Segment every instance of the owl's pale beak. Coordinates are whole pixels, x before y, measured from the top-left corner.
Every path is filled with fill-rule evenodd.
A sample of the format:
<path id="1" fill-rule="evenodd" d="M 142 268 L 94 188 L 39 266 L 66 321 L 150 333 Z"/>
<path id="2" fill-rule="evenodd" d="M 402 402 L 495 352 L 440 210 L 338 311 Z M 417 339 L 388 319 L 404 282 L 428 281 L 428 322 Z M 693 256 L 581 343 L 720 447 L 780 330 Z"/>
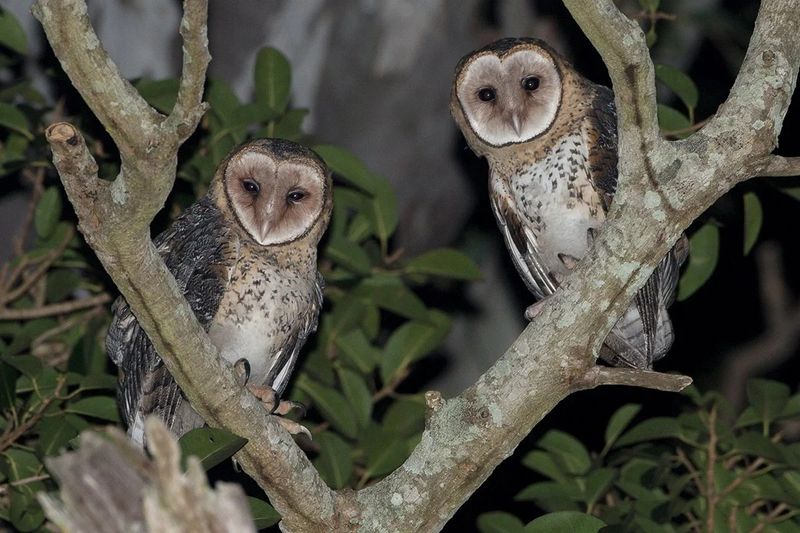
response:
<path id="1" fill-rule="evenodd" d="M 522 123 L 520 116 L 516 113 L 515 113 L 513 114 L 512 115 L 512 125 L 515 132 L 518 136 L 521 135 Z"/>

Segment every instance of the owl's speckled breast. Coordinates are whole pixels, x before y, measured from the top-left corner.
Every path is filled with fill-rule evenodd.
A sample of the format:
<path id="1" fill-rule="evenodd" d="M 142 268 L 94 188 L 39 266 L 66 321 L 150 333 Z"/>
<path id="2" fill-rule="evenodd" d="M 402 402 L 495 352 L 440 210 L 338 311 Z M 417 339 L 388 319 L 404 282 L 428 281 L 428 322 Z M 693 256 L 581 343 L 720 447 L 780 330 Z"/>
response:
<path id="1" fill-rule="evenodd" d="M 580 260 L 588 249 L 587 229 L 599 227 L 605 221 L 605 212 L 599 192 L 590 178 L 588 151 L 582 135 L 577 133 L 565 136 L 542 158 L 534 163 L 520 159 L 508 176 L 504 178 L 493 173 L 492 180 L 508 180 L 507 189 L 535 235 L 547 265 L 552 271 L 567 275 L 568 271 L 557 254 L 566 254 Z"/>
<path id="2" fill-rule="evenodd" d="M 250 383 L 263 385 L 270 369 L 280 350 L 291 343 L 287 342 L 309 308 L 314 297 L 313 277 L 294 268 L 281 267 L 275 262 L 249 253 L 238 260 L 231 271 L 229 285 L 209 332 L 212 341 L 226 360 L 233 364 L 241 358 L 246 358 L 250 365 Z"/>

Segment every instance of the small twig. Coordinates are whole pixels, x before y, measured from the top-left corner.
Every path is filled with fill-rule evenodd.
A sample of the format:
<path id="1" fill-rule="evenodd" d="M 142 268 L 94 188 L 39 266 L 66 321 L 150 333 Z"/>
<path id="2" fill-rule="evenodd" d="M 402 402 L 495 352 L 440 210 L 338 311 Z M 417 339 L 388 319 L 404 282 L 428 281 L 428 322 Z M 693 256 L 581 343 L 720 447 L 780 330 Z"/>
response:
<path id="1" fill-rule="evenodd" d="M 386 397 L 390 396 L 394 394 L 396 389 L 405 379 L 409 375 L 409 371 L 410 370 L 406 369 L 399 373 L 391 382 L 387 384 L 379 390 L 374 393 L 372 399 L 373 403 L 375 403 Z"/>
<path id="2" fill-rule="evenodd" d="M 705 497 L 705 488 L 702 484 L 702 479 L 700 473 L 682 448 L 678 447 L 676 451 L 677 459 L 688 471 L 700 495 Z"/>
<path id="3" fill-rule="evenodd" d="M 665 137 L 675 137 L 682 134 L 691 133 L 695 132 L 701 129 L 709 122 L 710 118 L 705 119 L 685 128 L 678 129 L 674 130 L 662 130 L 662 135 Z"/>
<path id="4" fill-rule="evenodd" d="M 42 417 L 49 406 L 58 396 L 62 388 L 66 382 L 66 376 L 62 375 L 57 378 L 56 385 L 52 395 L 42 399 L 41 403 L 34 413 L 20 424 L 7 428 L 0 437 L 0 453 L 2 453 L 35 425 Z"/>
<path id="5" fill-rule="evenodd" d="M 639 20 L 647 20 L 651 22 L 651 24 L 658 20 L 662 20 L 673 21 L 677 20 L 677 15 L 670 13 L 663 12 L 659 11 L 638 11 L 632 15 L 632 18 Z"/>
<path id="6" fill-rule="evenodd" d="M 0 310 L 0 320 L 26 320 L 65 314 L 93 307 L 107 303 L 111 301 L 111 295 L 104 293 L 92 297 L 27 309 L 6 309 Z"/>
<path id="7" fill-rule="evenodd" d="M 786 157 L 772 155 L 768 157 L 763 169 L 758 175 L 762 177 L 789 177 L 800 176 L 800 157 Z"/>
<path id="8" fill-rule="evenodd" d="M 45 168 L 40 168 L 35 171 L 28 169 L 23 170 L 23 175 L 28 178 L 32 185 L 32 189 L 31 194 L 24 219 L 19 233 L 14 240 L 14 248 L 16 256 L 21 256 L 24 252 L 24 245 L 27 239 L 33 220 L 35 209 L 43 191 L 43 184 L 45 173 Z"/>
<path id="9" fill-rule="evenodd" d="M 41 474 L 39 475 L 33 476 L 25 478 L 10 482 L 9 484 L 14 487 L 48 479 L 50 479 L 50 474 Z"/>
<path id="10" fill-rule="evenodd" d="M 717 459 L 717 435 L 716 431 L 717 411 L 717 406 L 715 403 L 710 409 L 708 422 L 709 434 L 709 438 L 707 446 L 706 490 L 707 507 L 706 530 L 710 532 L 714 531 L 716 507 L 720 496 L 716 492 L 715 470 Z"/>
<path id="11" fill-rule="evenodd" d="M 59 245 L 48 253 L 39 264 L 35 270 L 17 287 L 11 291 L 9 284 L 5 289 L 9 291 L 5 295 L 0 294 L 0 306 L 15 300 L 27 292 L 33 285 L 50 267 L 63 253 L 69 244 L 74 234 L 74 230 L 70 227 L 66 232 L 65 237 Z M 13 276 L 8 280 L 11 285 L 17 280 Z"/>
<path id="12" fill-rule="evenodd" d="M 684 375 L 670 374 L 626 368 L 618 368 L 606 367 L 597 365 L 591 368 L 586 372 L 582 379 L 573 383 L 573 390 L 580 390 L 591 389 L 603 385 L 622 385 L 635 386 L 671 392 L 680 392 L 692 383 L 692 378 Z"/>

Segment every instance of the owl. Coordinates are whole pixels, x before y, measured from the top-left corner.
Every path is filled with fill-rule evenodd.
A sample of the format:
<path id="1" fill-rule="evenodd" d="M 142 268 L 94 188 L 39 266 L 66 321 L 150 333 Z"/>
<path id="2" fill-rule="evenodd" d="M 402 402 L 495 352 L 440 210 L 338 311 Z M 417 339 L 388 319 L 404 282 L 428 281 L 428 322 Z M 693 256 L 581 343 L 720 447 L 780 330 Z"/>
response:
<path id="1" fill-rule="evenodd" d="M 613 93 L 607 88 L 588 81 L 546 44 L 533 38 L 502 39 L 464 57 L 457 66 L 451 94 L 451 112 L 472 150 L 489 162 L 489 192 L 492 209 L 514 264 L 530 291 L 540 301 L 526 310 L 528 320 L 538 313 L 543 299 L 551 295 L 589 249 L 598 228 L 603 225 L 617 185 L 617 130 Z M 605 340 L 599 356 L 612 365 L 648 369 L 669 350 L 675 335 L 666 309 L 674 300 L 680 269 L 689 249 L 684 235 L 661 262 Z"/>
<path id="2" fill-rule="evenodd" d="M 155 246 L 220 355 L 237 369 L 243 382 L 274 412 L 284 415 L 293 404 L 279 401 L 297 361 L 298 354 L 309 335 L 315 331 L 322 302 L 323 280 L 317 269 L 317 245 L 327 227 L 332 210 L 332 187 L 330 173 L 320 158 L 308 149 L 285 140 L 257 139 L 232 150 L 218 168 L 206 196 L 185 210 L 169 229 L 154 239 Z M 143 445 L 144 417 L 158 415 L 177 437 L 205 423 L 191 407 L 122 296 L 113 305 L 113 318 L 106 341 L 108 355 L 119 368 L 118 398 L 132 440 Z M 280 417 L 281 423 L 294 433 L 306 429 L 294 422 Z"/>

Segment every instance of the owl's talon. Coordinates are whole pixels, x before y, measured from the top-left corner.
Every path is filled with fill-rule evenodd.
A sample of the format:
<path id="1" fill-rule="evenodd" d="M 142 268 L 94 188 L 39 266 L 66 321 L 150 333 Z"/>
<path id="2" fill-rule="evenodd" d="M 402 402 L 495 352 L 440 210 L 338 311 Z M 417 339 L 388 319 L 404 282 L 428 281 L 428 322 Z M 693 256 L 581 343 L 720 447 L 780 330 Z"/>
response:
<path id="1" fill-rule="evenodd" d="M 249 379 L 250 373 L 250 366 L 249 361 L 245 358 L 241 358 L 233 364 L 237 380 L 240 385 L 244 387 L 247 383 Z"/>
<path id="2" fill-rule="evenodd" d="M 564 266 L 569 270 L 573 270 L 578 263 L 578 259 L 571 255 L 562 253 L 558 253 L 558 257 Z"/>
<path id="3" fill-rule="evenodd" d="M 547 299 L 545 299 L 538 301 L 528 307 L 525 312 L 525 316 L 526 320 L 531 321 L 540 314 L 543 309 Z"/>
<path id="4" fill-rule="evenodd" d="M 597 236 L 598 232 L 596 228 L 591 227 L 587 229 L 587 243 L 588 247 L 592 247 Z"/>
<path id="5" fill-rule="evenodd" d="M 299 417 L 301 418 L 305 417 L 306 411 L 306 407 L 301 403 L 288 400 L 283 400 L 279 402 L 279 403 L 273 413 L 283 416 L 294 410 L 297 411 Z"/>
<path id="6" fill-rule="evenodd" d="M 275 390 L 268 386 L 263 386 L 248 384 L 247 389 L 262 402 L 269 412 L 272 413 L 279 407 L 279 401 L 278 396 Z"/>
<path id="7" fill-rule="evenodd" d="M 294 435 L 303 434 L 307 436 L 309 440 L 313 440 L 312 434 L 306 427 L 295 421 L 277 416 L 276 417 L 277 421 L 291 434 Z"/>

